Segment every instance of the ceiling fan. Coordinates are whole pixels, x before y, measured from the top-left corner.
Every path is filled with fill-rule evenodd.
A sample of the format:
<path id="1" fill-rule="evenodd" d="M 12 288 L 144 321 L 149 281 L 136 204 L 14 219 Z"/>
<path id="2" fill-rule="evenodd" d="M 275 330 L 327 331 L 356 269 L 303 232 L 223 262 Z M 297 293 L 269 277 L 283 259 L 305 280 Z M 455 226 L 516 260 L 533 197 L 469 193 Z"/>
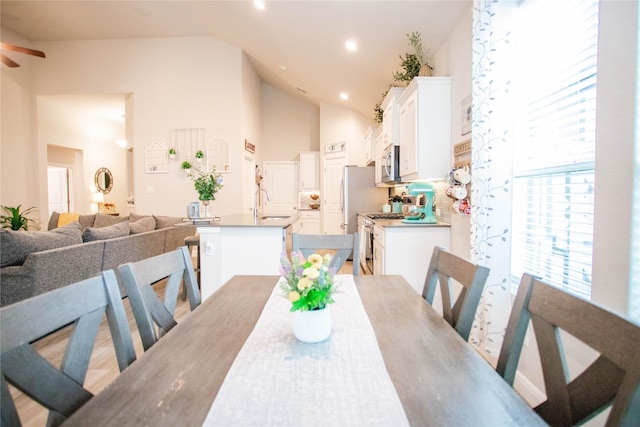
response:
<path id="1" fill-rule="evenodd" d="M 16 52 L 35 56 L 43 58 L 47 58 L 44 52 L 15 45 L 4 43 L 0 43 L 0 51 L 12 51 Z M 1 62 L 11 68 L 19 67 L 20 65 L 4 54 L 5 53 L 0 53 L 0 58 Z"/>

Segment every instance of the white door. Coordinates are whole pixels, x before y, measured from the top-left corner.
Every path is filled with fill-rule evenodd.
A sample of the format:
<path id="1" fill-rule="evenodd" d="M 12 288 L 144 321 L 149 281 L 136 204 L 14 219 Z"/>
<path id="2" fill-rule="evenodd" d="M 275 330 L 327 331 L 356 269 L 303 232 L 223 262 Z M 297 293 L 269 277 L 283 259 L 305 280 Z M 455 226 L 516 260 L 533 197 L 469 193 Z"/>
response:
<path id="1" fill-rule="evenodd" d="M 344 223 L 344 168 L 346 165 L 346 155 L 337 156 L 325 157 L 323 168 L 323 192 L 322 196 L 324 200 L 322 211 L 323 214 L 324 234 L 345 234 Z"/>
<path id="2" fill-rule="evenodd" d="M 55 166 L 48 166 L 48 209 L 49 211 L 48 215 L 50 218 L 52 211 L 61 212 L 69 212 L 74 210 L 73 201 L 69 198 L 73 193 L 71 185 L 73 181 L 71 180 L 72 169 L 70 168 Z"/>
<path id="3" fill-rule="evenodd" d="M 268 161 L 264 163 L 263 186 L 269 193 L 270 201 L 265 197 L 264 193 L 260 194 L 263 208 L 263 214 L 268 215 L 292 215 L 297 208 L 297 203 L 298 181 L 297 162 L 284 162 Z"/>

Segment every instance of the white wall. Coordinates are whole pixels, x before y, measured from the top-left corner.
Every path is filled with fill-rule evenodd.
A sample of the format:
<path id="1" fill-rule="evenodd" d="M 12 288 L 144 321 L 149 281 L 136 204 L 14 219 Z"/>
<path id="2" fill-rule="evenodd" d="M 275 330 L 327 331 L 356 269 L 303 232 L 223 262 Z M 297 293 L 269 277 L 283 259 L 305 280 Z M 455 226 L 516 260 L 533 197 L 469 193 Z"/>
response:
<path id="1" fill-rule="evenodd" d="M 45 218 L 44 226 L 46 230 L 47 207 L 40 203 L 38 187 L 39 175 L 45 171 L 40 171 L 37 167 L 39 159 L 43 154 L 37 149 L 37 142 L 35 128 L 35 98 L 31 87 L 32 75 L 32 63 L 38 60 L 27 55 L 22 55 L 19 68 L 9 68 L 2 65 L 1 82 L 1 106 L 0 123 L 1 127 L 0 156 L 0 205 L 13 207 L 21 205 L 23 209 L 37 207 L 41 218 Z M 2 41 L 7 43 L 24 44 L 24 39 L 2 30 Z M 31 218 L 36 219 L 35 215 Z"/>
<path id="2" fill-rule="evenodd" d="M 263 156 L 262 160 L 269 161 L 293 161 L 298 160 L 298 154 L 302 151 L 319 151 L 319 108 L 269 85 L 262 83 L 262 109 L 263 113 L 262 130 L 263 140 L 258 148 L 262 150 Z"/>
<path id="3" fill-rule="evenodd" d="M 347 143 L 347 159 L 349 165 L 365 166 L 364 145 L 364 138 L 366 131 L 369 126 L 373 126 L 373 119 L 365 116 L 350 109 L 330 104 L 320 104 L 320 152 L 324 152 L 325 145 L 337 143 L 343 141 Z"/>

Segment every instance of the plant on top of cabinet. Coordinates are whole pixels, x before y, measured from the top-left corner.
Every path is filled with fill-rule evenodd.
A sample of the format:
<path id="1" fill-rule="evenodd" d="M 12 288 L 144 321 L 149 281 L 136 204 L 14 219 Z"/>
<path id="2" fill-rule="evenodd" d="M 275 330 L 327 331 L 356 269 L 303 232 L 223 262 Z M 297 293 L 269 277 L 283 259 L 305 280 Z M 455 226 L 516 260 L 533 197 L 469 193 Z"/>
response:
<path id="1" fill-rule="evenodd" d="M 375 104 L 374 111 L 375 114 L 374 119 L 375 123 L 382 123 L 384 110 L 382 109 L 381 104 L 389 91 L 389 87 L 387 90 L 382 93 L 380 102 Z"/>
<path id="2" fill-rule="evenodd" d="M 418 76 L 420 71 L 421 65 L 415 54 L 407 53 L 404 59 L 400 54 L 401 64 L 400 64 L 403 69 L 403 72 L 397 71 L 393 73 L 393 77 L 395 81 L 402 82 L 410 82 L 414 77 Z"/>
<path id="3" fill-rule="evenodd" d="M 419 76 L 430 76 L 433 68 L 428 62 L 429 54 L 431 49 L 424 49 L 421 38 L 421 34 L 415 30 L 414 32 L 407 34 L 409 40 L 409 44 L 414 48 L 415 55 L 421 66 L 419 72 Z"/>

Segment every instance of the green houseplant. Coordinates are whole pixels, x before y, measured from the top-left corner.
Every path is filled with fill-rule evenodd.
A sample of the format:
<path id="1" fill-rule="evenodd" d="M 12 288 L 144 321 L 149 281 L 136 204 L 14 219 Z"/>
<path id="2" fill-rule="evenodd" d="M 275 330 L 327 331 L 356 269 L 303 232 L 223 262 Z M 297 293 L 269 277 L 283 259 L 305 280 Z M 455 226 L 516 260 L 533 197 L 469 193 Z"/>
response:
<path id="1" fill-rule="evenodd" d="M 18 230 L 23 229 L 28 231 L 29 223 L 36 225 L 36 221 L 32 219 L 27 216 L 35 210 L 35 207 L 31 207 L 21 212 L 21 204 L 16 207 L 12 207 L 2 206 L 2 207 L 8 215 L 0 215 L 0 223 L 2 224 L 2 228 L 7 228 L 13 230 Z"/>
<path id="2" fill-rule="evenodd" d="M 176 151 L 175 148 L 171 147 L 173 148 L 169 148 L 169 155 L 171 159 L 174 159 L 176 155 Z"/>
<path id="3" fill-rule="evenodd" d="M 181 165 L 182 169 L 186 170 L 190 170 L 192 166 L 190 162 L 186 161 L 183 161 Z"/>
<path id="4" fill-rule="evenodd" d="M 202 159 L 204 158 L 204 154 L 203 151 L 199 150 L 195 153 L 195 157 L 198 159 Z"/>
<path id="5" fill-rule="evenodd" d="M 224 181 L 220 174 L 216 173 L 214 166 L 211 172 L 207 172 L 200 169 L 196 168 L 194 173 L 189 174 L 189 177 L 193 180 L 195 188 L 199 196 L 199 200 L 203 201 L 206 205 L 210 201 L 215 199 L 215 194 L 223 187 Z"/>
<path id="6" fill-rule="evenodd" d="M 419 75 L 420 71 L 421 65 L 416 55 L 408 53 L 404 58 L 400 55 L 402 71 L 403 72 L 397 71 L 393 73 L 393 77 L 395 81 L 404 82 L 409 82 L 415 77 Z"/>

